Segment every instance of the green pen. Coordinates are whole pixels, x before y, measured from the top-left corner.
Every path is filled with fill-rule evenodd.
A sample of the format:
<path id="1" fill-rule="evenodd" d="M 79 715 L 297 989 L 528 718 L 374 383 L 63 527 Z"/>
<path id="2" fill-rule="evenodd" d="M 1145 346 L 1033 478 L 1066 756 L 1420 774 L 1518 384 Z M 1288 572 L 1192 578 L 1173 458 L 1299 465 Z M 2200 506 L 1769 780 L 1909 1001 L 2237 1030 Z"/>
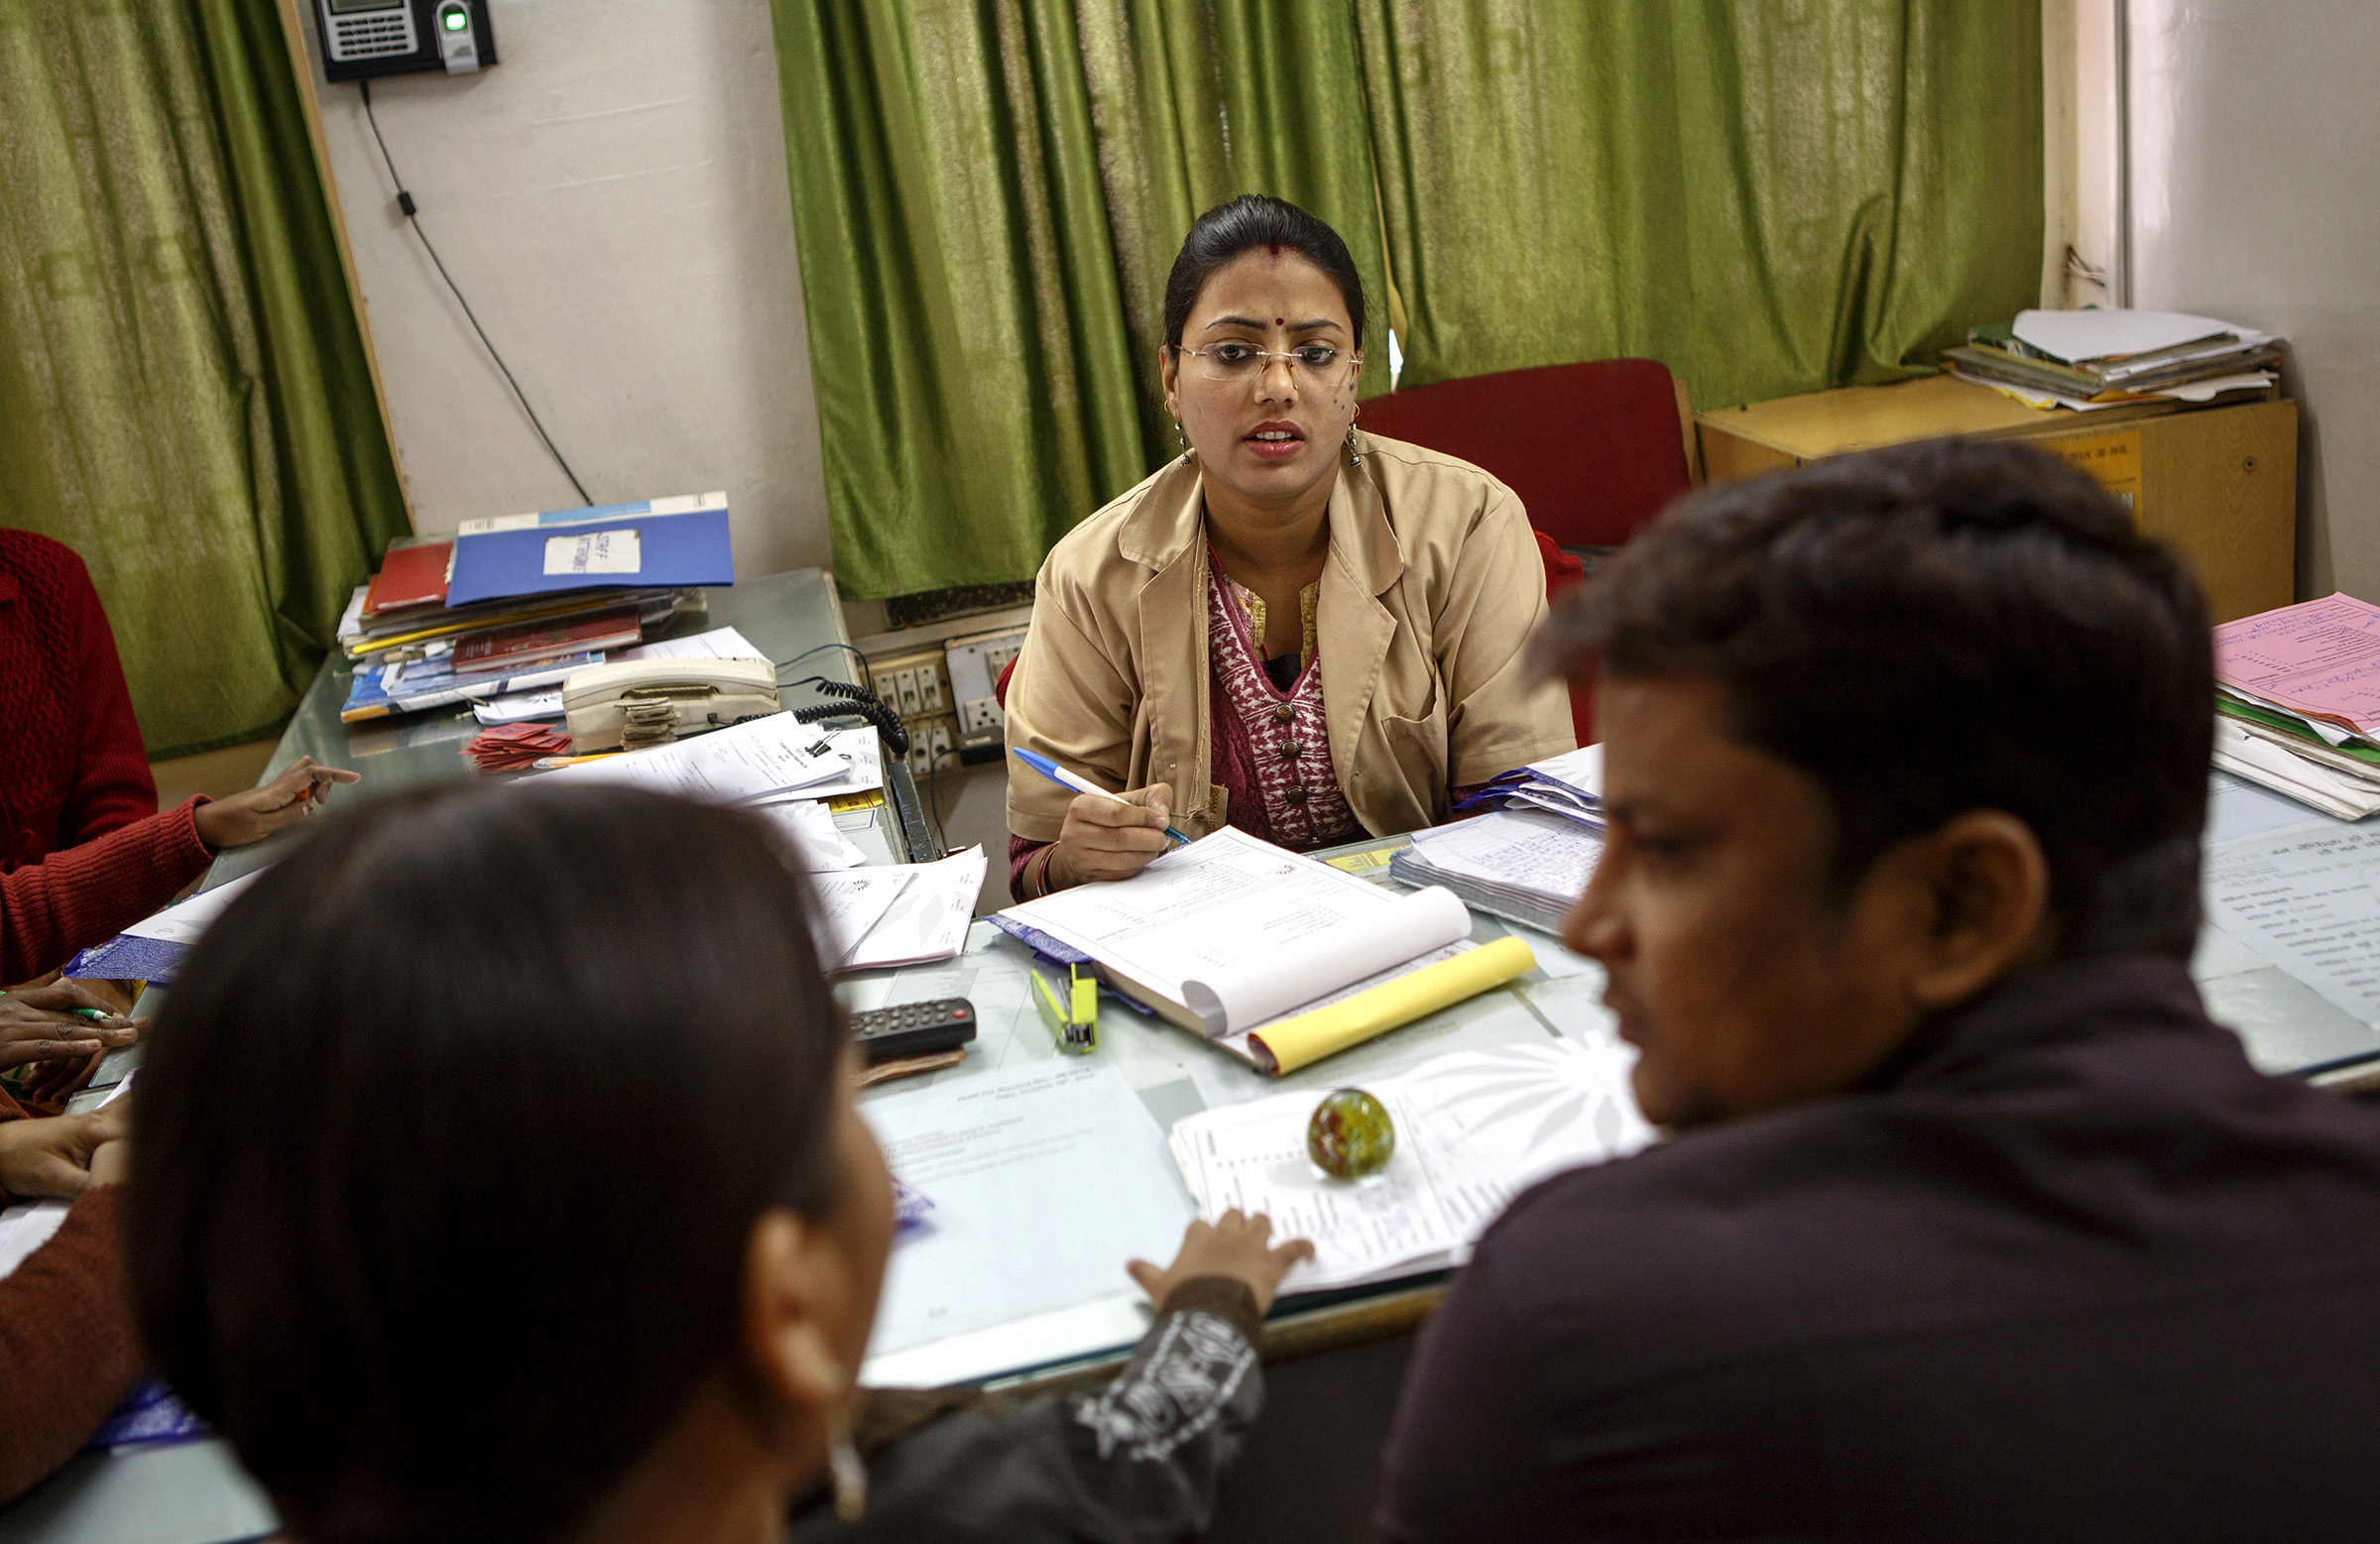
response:
<path id="1" fill-rule="evenodd" d="M 87 1008 L 78 1008 L 67 1010 L 72 1014 L 96 1022 L 103 1022 L 114 1016 L 100 1010 Z"/>

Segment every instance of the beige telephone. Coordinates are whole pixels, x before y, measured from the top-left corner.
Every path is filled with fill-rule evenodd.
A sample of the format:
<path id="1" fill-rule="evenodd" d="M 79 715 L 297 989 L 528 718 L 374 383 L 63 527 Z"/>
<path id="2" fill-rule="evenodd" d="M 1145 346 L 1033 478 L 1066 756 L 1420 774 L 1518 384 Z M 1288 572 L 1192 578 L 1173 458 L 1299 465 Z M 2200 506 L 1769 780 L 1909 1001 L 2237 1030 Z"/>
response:
<path id="1" fill-rule="evenodd" d="M 781 710 L 774 665 L 767 658 L 659 658 L 593 665 L 570 673 L 563 682 L 563 703 L 574 752 L 579 754 L 656 745 Z"/>

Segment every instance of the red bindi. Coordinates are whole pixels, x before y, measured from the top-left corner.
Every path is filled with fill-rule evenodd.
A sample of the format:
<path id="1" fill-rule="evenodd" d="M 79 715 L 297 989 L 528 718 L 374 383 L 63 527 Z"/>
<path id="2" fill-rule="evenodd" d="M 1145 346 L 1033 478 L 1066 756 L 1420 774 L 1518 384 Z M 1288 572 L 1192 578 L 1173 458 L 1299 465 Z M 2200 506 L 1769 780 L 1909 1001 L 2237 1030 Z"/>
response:
<path id="1" fill-rule="evenodd" d="M 1285 324 L 1285 319 L 1280 317 L 1275 317 L 1275 325 L 1280 326 Z"/>

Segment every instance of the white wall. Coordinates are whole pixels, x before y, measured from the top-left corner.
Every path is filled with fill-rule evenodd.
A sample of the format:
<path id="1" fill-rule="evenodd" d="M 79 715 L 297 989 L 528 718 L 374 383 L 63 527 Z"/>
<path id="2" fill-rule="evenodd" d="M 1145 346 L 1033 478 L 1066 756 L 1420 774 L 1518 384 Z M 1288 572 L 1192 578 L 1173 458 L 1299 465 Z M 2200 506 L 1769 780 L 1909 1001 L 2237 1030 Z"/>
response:
<path id="1" fill-rule="evenodd" d="M 2133 294 L 2137 305 L 2209 314 L 2278 331 L 2290 338 L 2296 358 L 2285 388 L 2301 405 L 2300 594 L 2320 596 L 2338 588 L 2380 603 L 2380 99 L 2370 80 L 2380 54 L 2380 7 L 2369 0 L 2131 0 Z"/>
<path id="2" fill-rule="evenodd" d="M 828 534 L 770 13 L 766 0 L 493 0 L 499 63 L 472 75 L 415 74 L 374 81 L 374 111 L 427 234 L 561 451 L 597 502 L 724 488 L 730 497 L 740 574 L 828 563 Z M 401 215 L 354 85 L 322 82 L 315 51 L 316 89 L 410 498 L 420 530 L 447 531 L 464 519 L 566 506 L 577 502 Z M 298 0 L 310 39 L 312 0 Z"/>

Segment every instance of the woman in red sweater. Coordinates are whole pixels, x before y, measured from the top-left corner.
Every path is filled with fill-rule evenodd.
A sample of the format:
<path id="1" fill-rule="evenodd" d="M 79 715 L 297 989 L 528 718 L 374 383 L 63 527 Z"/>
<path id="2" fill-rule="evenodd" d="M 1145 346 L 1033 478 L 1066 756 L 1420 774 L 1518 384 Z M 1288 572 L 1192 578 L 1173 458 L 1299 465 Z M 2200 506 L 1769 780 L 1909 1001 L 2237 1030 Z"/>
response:
<path id="1" fill-rule="evenodd" d="M 0 741 L 0 873 L 10 872 L 157 813 L 157 794 L 107 618 L 81 559 L 67 546 L 28 531 L 0 529 L 0 721 L 9 731 Z"/>

